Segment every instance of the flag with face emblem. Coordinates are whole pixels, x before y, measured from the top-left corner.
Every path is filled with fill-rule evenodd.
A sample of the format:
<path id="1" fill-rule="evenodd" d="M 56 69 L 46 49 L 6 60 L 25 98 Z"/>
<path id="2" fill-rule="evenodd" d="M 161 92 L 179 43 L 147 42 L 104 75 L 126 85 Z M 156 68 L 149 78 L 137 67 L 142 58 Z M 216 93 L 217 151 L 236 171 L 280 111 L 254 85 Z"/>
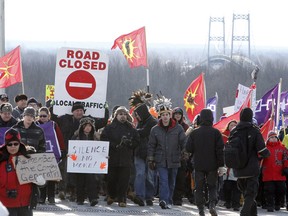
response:
<path id="1" fill-rule="evenodd" d="M 196 79 L 192 81 L 192 82 L 187 89 L 184 94 L 184 105 L 188 117 L 191 122 L 193 121 L 196 115 L 200 113 L 202 109 L 206 107 L 206 94 L 204 78 L 204 73 L 201 73 Z"/>
<path id="2" fill-rule="evenodd" d="M 115 40 L 113 45 L 111 49 L 115 49 L 118 46 L 120 50 L 121 50 L 126 59 L 128 63 L 130 68 L 132 68 L 142 66 L 147 67 L 147 55 L 146 40 L 145 27 L 143 27 L 139 29 L 132 32 L 128 34 L 122 35 Z"/>
<path id="3" fill-rule="evenodd" d="M 0 88 L 5 88 L 22 81 L 22 69 L 20 51 L 20 45 L 13 50 L 4 56 L 0 58 Z"/>

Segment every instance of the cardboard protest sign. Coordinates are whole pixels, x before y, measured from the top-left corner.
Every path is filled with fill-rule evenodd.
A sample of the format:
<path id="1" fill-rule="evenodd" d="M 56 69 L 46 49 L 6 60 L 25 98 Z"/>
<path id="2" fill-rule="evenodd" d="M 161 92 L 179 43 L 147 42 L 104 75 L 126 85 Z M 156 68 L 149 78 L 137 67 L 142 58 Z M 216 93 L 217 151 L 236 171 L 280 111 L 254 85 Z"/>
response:
<path id="1" fill-rule="evenodd" d="M 68 147 L 68 154 L 69 156 L 67 160 L 67 172 L 72 173 L 96 173 L 107 174 L 108 170 L 108 160 L 109 146 L 109 142 L 100 141 L 82 140 L 69 140 Z"/>
<path id="2" fill-rule="evenodd" d="M 32 157 L 28 158 L 27 158 L 23 156 L 17 156 L 13 157 L 13 160 L 14 166 L 16 170 L 17 176 L 20 183 L 20 184 L 24 184 L 32 182 L 35 182 L 37 177 L 38 176 L 42 175 L 45 180 L 60 180 L 62 179 L 60 171 L 54 155 L 53 153 L 36 153 L 29 155 Z"/>

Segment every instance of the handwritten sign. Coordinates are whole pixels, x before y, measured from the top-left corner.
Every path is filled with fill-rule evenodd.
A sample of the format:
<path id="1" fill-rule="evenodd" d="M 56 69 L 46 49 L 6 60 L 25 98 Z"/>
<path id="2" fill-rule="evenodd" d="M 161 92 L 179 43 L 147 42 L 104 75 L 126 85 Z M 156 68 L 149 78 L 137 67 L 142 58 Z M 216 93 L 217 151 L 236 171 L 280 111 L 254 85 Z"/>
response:
<path id="1" fill-rule="evenodd" d="M 109 142 L 100 141 L 78 140 L 69 140 L 68 146 L 68 150 L 67 171 L 69 173 L 96 173 L 107 174 L 108 170 L 108 160 L 109 146 Z"/>
<path id="2" fill-rule="evenodd" d="M 37 181 L 36 180 L 37 176 L 42 175 L 45 180 L 53 180 L 57 181 L 62 179 L 60 171 L 54 154 L 52 153 L 35 153 L 37 154 L 33 154 L 29 155 L 32 157 L 28 158 L 27 158 L 23 156 L 13 157 L 13 160 L 14 166 L 16 170 L 17 176 L 20 184 L 24 184 Z"/>

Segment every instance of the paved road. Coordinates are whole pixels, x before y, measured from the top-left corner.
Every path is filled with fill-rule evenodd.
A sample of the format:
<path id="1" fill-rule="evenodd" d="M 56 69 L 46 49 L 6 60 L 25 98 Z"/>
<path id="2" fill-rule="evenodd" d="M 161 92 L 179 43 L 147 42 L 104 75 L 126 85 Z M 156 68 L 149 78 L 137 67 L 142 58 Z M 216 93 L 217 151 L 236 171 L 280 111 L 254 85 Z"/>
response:
<path id="1" fill-rule="evenodd" d="M 58 199 L 56 199 L 56 205 L 50 205 L 46 204 L 42 205 L 38 205 L 36 210 L 34 210 L 34 216 L 53 216 L 57 215 L 68 216 L 89 216 L 93 215 L 112 216 L 126 215 L 124 216 L 140 215 L 167 216 L 171 215 L 171 216 L 175 215 L 180 216 L 197 215 L 198 211 L 195 205 L 191 205 L 191 204 L 185 201 L 183 206 L 172 206 L 172 209 L 162 210 L 158 205 L 158 201 L 154 201 L 154 206 L 150 207 L 146 206 L 140 207 L 128 200 L 127 207 L 125 208 L 118 207 L 117 203 L 113 203 L 111 206 L 107 206 L 106 202 L 104 201 L 104 197 L 100 197 L 99 202 L 95 207 L 90 207 L 89 203 L 85 202 L 83 206 L 78 206 L 75 202 L 61 201 Z M 277 215 L 282 216 L 287 216 L 288 212 L 284 208 L 277 212 L 268 213 L 265 209 L 258 208 L 258 215 L 273 216 Z M 239 212 L 228 210 L 223 207 L 217 207 L 218 215 L 221 216 L 234 216 L 239 215 Z M 210 215 L 207 209 L 206 211 L 206 215 Z"/>

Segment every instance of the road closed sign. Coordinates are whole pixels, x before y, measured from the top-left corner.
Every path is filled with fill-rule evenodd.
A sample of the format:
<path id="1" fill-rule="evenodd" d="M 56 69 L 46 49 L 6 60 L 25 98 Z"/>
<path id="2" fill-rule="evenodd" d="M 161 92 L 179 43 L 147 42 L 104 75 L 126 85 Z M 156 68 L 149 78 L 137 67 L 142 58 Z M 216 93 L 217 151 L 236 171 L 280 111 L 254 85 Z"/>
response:
<path id="1" fill-rule="evenodd" d="M 55 114 L 62 115 L 67 113 L 71 115 L 71 109 L 74 103 L 79 101 L 83 104 L 85 111 L 85 115 L 91 115 L 95 117 L 104 117 L 107 88 L 108 72 L 108 56 L 101 52 L 95 50 L 71 48 L 62 48 L 58 51 L 57 56 L 55 78 L 55 85 L 54 110 Z"/>

